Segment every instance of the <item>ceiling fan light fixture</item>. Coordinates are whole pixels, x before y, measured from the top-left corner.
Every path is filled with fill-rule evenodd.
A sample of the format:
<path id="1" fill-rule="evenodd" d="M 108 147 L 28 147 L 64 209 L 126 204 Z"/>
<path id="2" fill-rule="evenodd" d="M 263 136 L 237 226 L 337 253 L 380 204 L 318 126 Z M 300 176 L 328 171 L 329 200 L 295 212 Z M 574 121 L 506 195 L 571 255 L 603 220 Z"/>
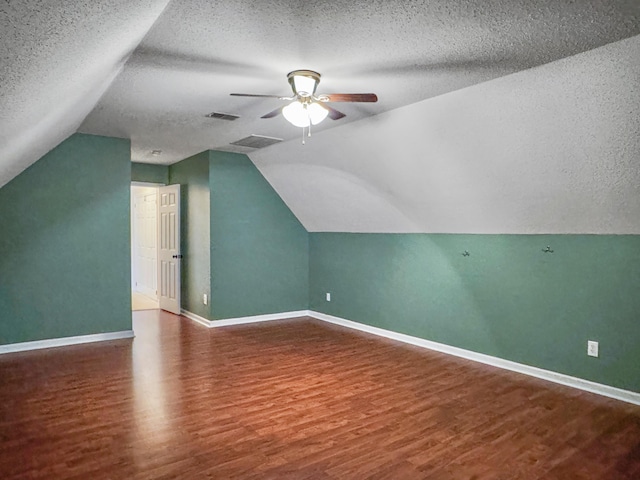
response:
<path id="1" fill-rule="evenodd" d="M 286 120 L 293 124 L 295 126 L 302 128 L 306 128 L 310 126 L 310 124 L 316 125 L 323 121 L 328 115 L 328 110 L 323 106 L 316 102 L 310 103 L 303 103 L 297 100 L 282 108 L 282 113 Z"/>
<path id="2" fill-rule="evenodd" d="M 326 108 L 318 103 L 315 102 L 308 105 L 306 109 L 308 114 L 309 119 L 313 125 L 316 125 L 323 121 L 327 116 L 329 112 Z"/>
<path id="3" fill-rule="evenodd" d="M 314 95 L 321 76 L 318 72 L 307 70 L 296 70 L 291 72 L 286 76 L 292 88 L 294 94 L 304 97 L 308 97 Z"/>
<path id="4" fill-rule="evenodd" d="M 294 101 L 282 109 L 282 113 L 286 120 L 298 127 L 303 128 L 309 127 L 310 123 L 310 118 L 307 110 L 303 104 L 298 101 Z"/>

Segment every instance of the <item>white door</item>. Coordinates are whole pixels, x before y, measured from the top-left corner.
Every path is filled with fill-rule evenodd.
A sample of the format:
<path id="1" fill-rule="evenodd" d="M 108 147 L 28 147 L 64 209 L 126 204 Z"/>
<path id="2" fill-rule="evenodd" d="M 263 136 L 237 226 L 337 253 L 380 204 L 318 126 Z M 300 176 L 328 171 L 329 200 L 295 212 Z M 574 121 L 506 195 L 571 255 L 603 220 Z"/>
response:
<path id="1" fill-rule="evenodd" d="M 158 238 L 159 242 L 158 255 L 159 266 L 158 273 L 158 298 L 160 308 L 180 315 L 180 264 L 181 260 L 180 247 L 180 185 L 170 185 L 158 188 Z"/>
<path id="2" fill-rule="evenodd" d="M 136 187 L 131 189 L 134 194 L 134 210 L 132 230 L 133 234 L 133 285 L 135 290 L 157 301 L 157 236 L 158 232 L 157 223 L 157 187 Z"/>

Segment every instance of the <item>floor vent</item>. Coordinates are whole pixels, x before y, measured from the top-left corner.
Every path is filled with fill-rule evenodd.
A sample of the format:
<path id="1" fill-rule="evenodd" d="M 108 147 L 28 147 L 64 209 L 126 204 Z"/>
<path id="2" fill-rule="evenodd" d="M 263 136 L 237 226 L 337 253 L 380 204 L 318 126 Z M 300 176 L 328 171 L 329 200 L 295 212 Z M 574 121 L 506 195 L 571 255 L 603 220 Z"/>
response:
<path id="1" fill-rule="evenodd" d="M 247 147 L 257 149 L 266 147 L 283 141 L 283 139 L 272 137 L 257 135 L 251 135 L 249 136 L 234 142 L 231 142 L 232 145 Z"/>
<path id="2" fill-rule="evenodd" d="M 230 114 L 218 112 L 213 112 L 206 115 L 204 115 L 208 118 L 214 118 L 229 121 L 233 121 L 239 118 L 241 118 L 237 115 Z"/>

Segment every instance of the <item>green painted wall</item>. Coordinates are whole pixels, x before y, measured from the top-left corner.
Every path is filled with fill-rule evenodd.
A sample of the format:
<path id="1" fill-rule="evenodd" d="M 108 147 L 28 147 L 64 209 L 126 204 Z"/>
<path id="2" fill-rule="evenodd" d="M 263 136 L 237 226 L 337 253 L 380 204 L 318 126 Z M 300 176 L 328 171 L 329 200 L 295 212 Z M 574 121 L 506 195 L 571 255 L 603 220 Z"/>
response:
<path id="1" fill-rule="evenodd" d="M 115 331 L 131 330 L 130 239 L 130 144 L 128 140 L 80 134 L 74 134 L 0 189 L 0 274 L 0 344 L 4 344 Z"/>
<path id="2" fill-rule="evenodd" d="M 209 319 L 230 318 L 312 308 L 316 311 L 629 390 L 640 392 L 640 330 L 637 325 L 640 303 L 640 235 L 472 235 L 307 233 L 246 155 L 206 151 L 168 168 L 167 183 L 182 184 L 183 282 L 183 308 Z M 0 278 L 0 344 L 131 329 L 130 294 L 129 213 L 131 169 L 129 141 L 76 133 L 0 189 Z M 586 340 L 600 341 L 600 358 L 586 357 Z M 210 307 L 202 305 L 202 293 L 210 293 Z M 325 292 L 332 292 L 332 302 L 325 302 Z M 541 252 L 549 244 L 555 253 Z"/>
<path id="3" fill-rule="evenodd" d="M 131 163 L 131 181 L 161 184 L 165 185 L 169 183 L 169 166 L 163 165 L 136 163 Z"/>
<path id="4" fill-rule="evenodd" d="M 308 233 L 247 156 L 240 154 L 210 151 L 211 221 L 211 319 L 219 319 L 308 309 Z"/>
<path id="5" fill-rule="evenodd" d="M 310 237 L 310 309 L 371 325 L 633 391 L 640 392 L 640 333 L 638 313 L 640 309 L 640 236 L 544 235 L 464 235 L 312 233 Z M 600 341 L 600 358 L 586 356 L 587 339 Z M 325 292 L 332 292 L 331 303 L 325 300 Z M 555 253 L 541 252 L 549 244 Z M 461 255 L 466 249 L 471 253 L 468 257 Z"/>
<path id="6" fill-rule="evenodd" d="M 209 318 L 209 307 L 203 304 L 203 294 L 210 296 L 210 218 L 209 169 L 209 157 L 208 152 L 204 152 L 169 166 L 169 184 L 181 184 L 181 252 L 183 256 L 181 267 L 181 304 L 182 308 L 205 318 Z"/>

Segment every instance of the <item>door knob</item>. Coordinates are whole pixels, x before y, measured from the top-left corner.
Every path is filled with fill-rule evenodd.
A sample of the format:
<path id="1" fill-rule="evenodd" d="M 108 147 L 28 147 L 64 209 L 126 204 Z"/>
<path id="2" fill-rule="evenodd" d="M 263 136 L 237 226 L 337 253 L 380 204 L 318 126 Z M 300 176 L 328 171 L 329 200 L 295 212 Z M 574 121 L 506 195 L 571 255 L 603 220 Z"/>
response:
<path id="1" fill-rule="evenodd" d="M 172 255 L 172 258 L 177 258 L 182 259 L 183 257 L 183 255 L 179 254 L 177 255 Z"/>

